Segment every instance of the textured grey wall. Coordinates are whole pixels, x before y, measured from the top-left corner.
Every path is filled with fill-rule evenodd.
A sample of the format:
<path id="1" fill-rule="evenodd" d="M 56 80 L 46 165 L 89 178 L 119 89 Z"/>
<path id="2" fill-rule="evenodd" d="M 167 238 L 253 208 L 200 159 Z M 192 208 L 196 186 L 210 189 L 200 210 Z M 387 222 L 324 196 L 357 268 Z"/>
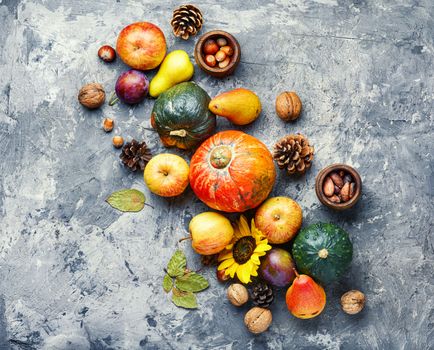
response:
<path id="1" fill-rule="evenodd" d="M 147 130 L 152 100 L 131 108 L 120 104 L 90 113 L 76 102 L 77 91 L 86 82 L 99 81 L 110 91 L 118 74 L 127 68 L 119 60 L 113 65 L 102 64 L 95 55 L 100 44 L 114 44 L 120 28 L 134 21 L 147 20 L 158 24 L 166 34 L 169 49 L 182 48 L 191 54 L 196 39 L 183 43 L 170 33 L 169 19 L 178 1 L 0 0 L 0 243 L 0 349 L 166 349 L 207 348 L 230 349 L 434 349 L 433 126 L 434 6 L 432 0 L 356 0 L 196 1 L 206 17 L 203 32 L 219 28 L 233 33 L 239 39 L 244 57 L 235 75 L 220 82 L 196 70 L 194 79 L 213 96 L 222 91 L 241 86 L 255 90 L 264 102 L 261 119 L 243 129 L 264 141 L 270 147 L 284 134 L 301 130 L 317 148 L 314 166 L 303 178 L 291 179 L 280 173 L 273 195 L 290 195 L 302 205 L 305 224 L 331 220 L 349 231 L 356 251 L 351 269 L 342 281 L 327 289 L 328 302 L 325 312 L 314 320 L 297 320 L 287 313 L 282 291 L 272 309 L 275 321 L 267 334 L 251 336 L 242 323 L 246 309 L 235 309 L 225 299 L 225 288 L 216 282 L 212 268 L 206 272 L 212 284 L 209 290 L 199 295 L 200 310 L 191 312 L 175 308 L 161 290 L 162 269 L 184 235 L 191 216 L 207 209 L 189 191 L 182 197 L 169 200 L 150 195 L 140 174 L 133 175 L 119 164 L 118 155 L 100 126 L 103 117 L 114 117 L 117 131 L 127 138 L 145 139 L 156 153 L 165 151 L 155 134 Z M 334 162 L 347 162 L 360 170 L 364 183 L 364 195 L 356 208 L 344 213 L 331 212 L 319 203 L 314 192 L 314 177 L 321 168 Z M 147 207 L 139 214 L 118 214 L 103 201 L 115 189 L 134 187 L 144 191 L 154 209 Z M 280 91 L 295 89 L 305 105 L 302 117 L 294 124 L 283 124 L 274 113 L 274 98 Z M 368 297 L 367 307 L 360 315 L 349 317 L 339 310 L 339 296 L 350 288 L 362 289 Z M 187 242 L 182 244 L 194 268 L 201 265 Z M 229 123 L 219 119 L 219 129 L 233 128 Z"/>

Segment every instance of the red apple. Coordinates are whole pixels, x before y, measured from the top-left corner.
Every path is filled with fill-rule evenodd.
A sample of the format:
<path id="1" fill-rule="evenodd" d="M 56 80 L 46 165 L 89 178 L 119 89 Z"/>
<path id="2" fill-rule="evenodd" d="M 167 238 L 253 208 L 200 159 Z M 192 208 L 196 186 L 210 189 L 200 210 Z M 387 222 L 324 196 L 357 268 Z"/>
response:
<path id="1" fill-rule="evenodd" d="M 149 70 L 155 68 L 160 65 L 166 54 L 166 41 L 163 33 L 160 28 L 153 24 L 148 22 L 139 22 L 128 25 L 120 33 L 117 41 L 116 50 L 121 59 L 129 66 L 135 69 L 142 70 Z"/>
<path id="2" fill-rule="evenodd" d="M 274 197 L 265 201 L 257 210 L 255 216 L 255 223 L 258 229 L 267 237 L 269 242 L 273 244 L 281 244 L 289 241 L 295 237 L 301 226 L 302 222 L 302 209 L 295 201 L 288 197 Z"/>

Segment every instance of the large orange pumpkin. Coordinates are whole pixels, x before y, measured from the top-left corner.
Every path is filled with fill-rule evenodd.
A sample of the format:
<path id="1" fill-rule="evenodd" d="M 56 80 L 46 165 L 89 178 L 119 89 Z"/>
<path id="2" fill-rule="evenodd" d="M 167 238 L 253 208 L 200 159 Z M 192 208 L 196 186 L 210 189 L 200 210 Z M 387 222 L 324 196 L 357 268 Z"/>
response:
<path id="1" fill-rule="evenodd" d="M 242 212 L 257 206 L 266 199 L 271 191 L 275 181 L 276 173 L 271 153 L 263 143 L 254 137 L 239 131 L 230 130 L 217 133 L 205 141 L 197 150 L 192 158 L 190 166 L 190 184 L 197 197 L 211 208 L 227 212 Z"/>

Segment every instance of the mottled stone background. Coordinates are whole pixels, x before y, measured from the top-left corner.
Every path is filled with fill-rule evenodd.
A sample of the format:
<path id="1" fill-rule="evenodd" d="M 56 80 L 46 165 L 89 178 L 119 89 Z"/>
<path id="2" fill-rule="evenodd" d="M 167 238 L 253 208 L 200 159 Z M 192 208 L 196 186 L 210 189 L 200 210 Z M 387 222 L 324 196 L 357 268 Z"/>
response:
<path id="1" fill-rule="evenodd" d="M 197 38 L 184 42 L 172 36 L 169 21 L 178 1 L 88 0 L 42 0 L 26 1 L 0 0 L 0 349 L 352 349 L 434 349 L 433 126 L 434 81 L 433 76 L 434 4 L 432 0 L 354 0 L 196 1 L 205 14 L 204 31 L 223 28 L 237 36 L 242 48 L 242 62 L 233 77 L 219 81 L 197 70 L 194 79 L 212 95 L 240 86 L 256 90 L 263 102 L 263 113 L 258 121 L 242 129 L 264 141 L 270 148 L 283 134 L 302 131 L 316 147 L 314 166 L 304 177 L 294 180 L 280 173 L 273 194 L 292 196 L 304 209 L 304 225 L 329 220 L 344 227 L 351 235 L 355 253 L 352 268 L 340 282 L 327 288 L 328 305 L 322 315 L 310 321 L 296 320 L 286 310 L 282 290 L 272 308 L 274 320 L 269 332 L 257 337 L 247 333 L 242 320 L 247 308 L 235 309 L 225 299 L 225 287 L 216 281 L 213 268 L 205 271 L 212 287 L 199 295 L 200 309 L 194 312 L 176 308 L 161 289 L 163 268 L 178 245 L 178 239 L 186 235 L 189 218 L 207 208 L 189 190 L 181 197 L 169 200 L 153 196 L 144 185 L 141 174 L 132 174 L 121 166 L 109 136 L 100 127 L 103 116 L 116 119 L 116 134 L 148 141 L 154 153 L 165 151 L 155 133 L 148 130 L 152 99 L 132 108 L 121 104 L 90 112 L 77 104 L 77 92 L 83 84 L 97 80 L 110 92 L 118 75 L 127 68 L 120 60 L 111 65 L 100 62 L 96 53 L 101 44 L 115 44 L 117 34 L 128 23 L 145 20 L 158 24 L 166 34 L 169 50 L 183 48 L 191 55 Z M 364 181 L 363 197 L 355 208 L 344 213 L 334 213 L 319 203 L 314 192 L 314 177 L 322 167 L 335 162 L 345 162 L 358 168 Z M 114 190 L 132 187 L 145 191 L 149 204 L 141 213 L 120 215 L 103 201 Z M 294 124 L 283 124 L 274 113 L 274 97 L 283 90 L 297 90 L 304 104 L 303 116 Z M 339 308 L 340 294 L 354 287 L 365 292 L 368 300 L 365 310 L 357 316 L 346 316 Z M 192 269 L 201 266 L 187 241 L 179 245 L 186 251 Z M 227 121 L 218 120 L 219 129 L 234 128 Z"/>

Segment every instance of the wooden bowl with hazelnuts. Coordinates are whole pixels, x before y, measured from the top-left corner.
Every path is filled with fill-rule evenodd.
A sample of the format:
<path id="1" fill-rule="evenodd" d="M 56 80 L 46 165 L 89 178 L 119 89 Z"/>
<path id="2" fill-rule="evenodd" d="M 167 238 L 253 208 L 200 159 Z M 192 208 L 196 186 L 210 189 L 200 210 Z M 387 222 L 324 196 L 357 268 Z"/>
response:
<path id="1" fill-rule="evenodd" d="M 196 62 L 203 71 L 212 76 L 219 78 L 225 77 L 233 73 L 240 61 L 241 55 L 241 49 L 239 44 L 235 37 L 225 31 L 215 30 L 204 34 L 198 41 L 195 47 L 194 53 Z"/>
<path id="2" fill-rule="evenodd" d="M 358 172 L 352 167 L 345 164 L 333 164 L 321 170 L 316 178 L 315 188 L 318 199 L 325 205 L 336 210 L 344 210 L 353 207 L 360 198 L 362 190 L 362 181 Z"/>

